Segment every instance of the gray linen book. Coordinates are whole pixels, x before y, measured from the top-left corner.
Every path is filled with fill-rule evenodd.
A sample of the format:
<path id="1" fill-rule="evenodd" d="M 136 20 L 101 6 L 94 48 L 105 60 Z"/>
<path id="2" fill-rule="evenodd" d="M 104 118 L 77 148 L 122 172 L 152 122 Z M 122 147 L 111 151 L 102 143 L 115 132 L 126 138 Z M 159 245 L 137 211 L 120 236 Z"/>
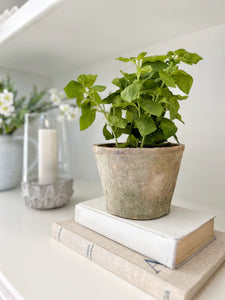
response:
<path id="1" fill-rule="evenodd" d="M 216 240 L 214 241 L 177 270 L 170 269 L 122 245 L 86 228 L 74 222 L 74 220 L 69 220 L 63 222 L 53 223 L 51 229 L 53 238 L 70 248 L 124 279 L 158 299 L 183 300 L 188 300 L 193 298 L 196 293 L 200 290 L 221 265 L 225 260 L 225 233 L 217 231 L 215 231 Z"/>

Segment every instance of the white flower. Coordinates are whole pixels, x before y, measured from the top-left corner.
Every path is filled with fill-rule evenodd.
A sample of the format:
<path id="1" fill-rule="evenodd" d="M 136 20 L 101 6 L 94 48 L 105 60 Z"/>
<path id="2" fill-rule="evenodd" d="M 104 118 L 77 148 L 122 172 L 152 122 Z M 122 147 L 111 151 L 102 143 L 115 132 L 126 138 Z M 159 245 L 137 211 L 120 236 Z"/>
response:
<path id="1" fill-rule="evenodd" d="M 3 116 L 9 117 L 12 113 L 13 111 L 14 113 L 14 106 L 10 106 L 6 105 L 2 104 L 4 105 L 0 105 L 0 114 L 5 115 Z"/>
<path id="2" fill-rule="evenodd" d="M 58 94 L 61 100 L 65 99 L 66 97 L 66 95 L 64 91 L 60 91 Z"/>
<path id="3" fill-rule="evenodd" d="M 68 104 L 63 104 L 61 105 L 60 106 L 61 116 L 65 119 L 69 120 L 73 120 L 76 119 L 77 115 L 78 115 L 79 109 L 78 107 L 72 107 Z"/>
<path id="4" fill-rule="evenodd" d="M 66 99 L 66 95 L 64 91 L 60 91 L 60 93 L 57 89 L 53 88 L 49 90 L 50 96 L 50 100 L 57 105 L 58 105 L 62 102 L 61 101 Z"/>
<path id="5" fill-rule="evenodd" d="M 13 93 L 9 92 L 6 88 L 5 90 L 4 88 L 3 93 L 0 93 L 0 102 L 5 106 L 9 106 L 13 104 Z"/>
<path id="6" fill-rule="evenodd" d="M 68 112 L 67 114 L 67 118 L 68 120 L 72 120 L 76 119 L 77 115 L 78 117 L 79 108 L 77 107 L 70 107 Z"/>
<path id="7" fill-rule="evenodd" d="M 56 94 L 52 93 L 54 94 L 51 94 L 50 99 L 54 104 L 58 105 L 62 102 L 61 101 L 60 97 Z"/>
<path id="8" fill-rule="evenodd" d="M 53 88 L 49 90 L 49 92 L 52 96 L 52 94 L 57 94 L 58 92 L 59 91 L 55 88 Z"/>
<path id="9" fill-rule="evenodd" d="M 60 107 L 59 106 L 61 112 L 66 114 L 67 113 L 68 113 L 70 109 L 70 105 L 68 104 L 61 104 Z"/>

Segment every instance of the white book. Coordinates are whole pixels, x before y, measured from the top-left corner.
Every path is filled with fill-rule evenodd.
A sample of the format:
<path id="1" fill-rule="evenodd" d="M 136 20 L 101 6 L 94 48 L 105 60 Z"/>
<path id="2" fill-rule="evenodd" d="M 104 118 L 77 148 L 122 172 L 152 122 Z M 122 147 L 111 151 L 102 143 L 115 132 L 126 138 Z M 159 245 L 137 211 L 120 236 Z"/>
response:
<path id="1" fill-rule="evenodd" d="M 171 268 L 176 268 L 185 262 L 207 245 L 214 239 L 214 215 L 207 213 L 175 206 L 171 207 L 170 214 L 161 218 L 150 220 L 135 220 L 127 219 L 115 216 L 107 212 L 105 206 L 105 200 L 103 196 L 99 198 L 80 203 L 75 206 L 75 222 L 88 228 L 113 240 L 152 259 Z"/>

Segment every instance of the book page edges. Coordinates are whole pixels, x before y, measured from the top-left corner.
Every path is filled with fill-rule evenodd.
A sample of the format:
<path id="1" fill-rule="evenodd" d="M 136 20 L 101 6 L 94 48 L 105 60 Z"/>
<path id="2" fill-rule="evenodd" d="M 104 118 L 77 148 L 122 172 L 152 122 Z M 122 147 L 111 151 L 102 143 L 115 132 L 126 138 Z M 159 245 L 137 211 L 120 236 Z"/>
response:
<path id="1" fill-rule="evenodd" d="M 201 249 L 203 249 L 205 245 L 212 241 L 214 237 L 214 218 L 208 221 L 185 237 L 179 241 L 178 240 L 176 255 L 176 266 L 179 266 L 191 256 L 192 256 Z"/>

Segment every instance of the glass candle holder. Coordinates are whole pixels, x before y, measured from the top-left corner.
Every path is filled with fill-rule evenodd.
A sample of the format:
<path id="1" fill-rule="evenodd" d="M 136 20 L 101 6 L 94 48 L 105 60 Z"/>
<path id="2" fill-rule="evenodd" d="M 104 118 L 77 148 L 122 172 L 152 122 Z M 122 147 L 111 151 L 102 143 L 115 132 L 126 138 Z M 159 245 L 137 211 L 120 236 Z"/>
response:
<path id="1" fill-rule="evenodd" d="M 23 174 L 22 187 L 23 196 L 26 204 L 33 208 L 42 209 L 47 209 L 59 207 L 66 204 L 69 200 L 73 192 L 73 182 L 71 174 L 70 153 L 68 134 L 68 121 L 57 116 L 58 115 L 43 113 L 42 114 L 34 113 L 25 115 L 24 136 Z"/>

